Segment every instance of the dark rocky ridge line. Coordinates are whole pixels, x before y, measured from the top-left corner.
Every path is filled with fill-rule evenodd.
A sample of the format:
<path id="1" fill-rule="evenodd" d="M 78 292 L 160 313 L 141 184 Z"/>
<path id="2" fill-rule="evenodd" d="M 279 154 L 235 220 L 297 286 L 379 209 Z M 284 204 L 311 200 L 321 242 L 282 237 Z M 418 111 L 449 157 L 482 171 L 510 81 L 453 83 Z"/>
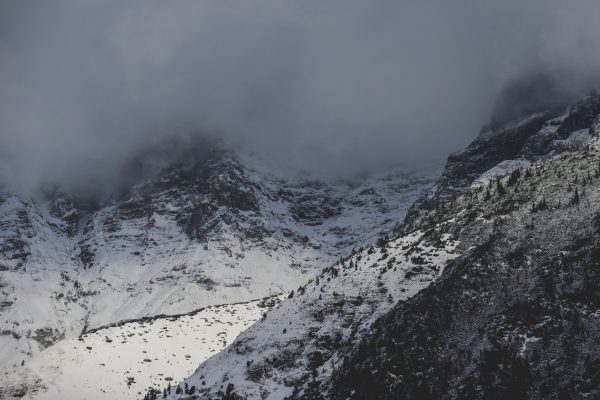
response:
<path id="1" fill-rule="evenodd" d="M 96 327 L 88 330 L 84 328 L 79 337 L 81 338 L 86 335 L 98 332 L 110 328 L 122 326 L 131 323 L 141 323 L 159 320 L 163 319 L 176 320 L 182 317 L 196 315 L 202 311 L 212 308 L 217 308 L 235 305 L 246 304 L 257 301 L 261 301 L 262 302 L 258 305 L 266 310 L 270 310 L 277 306 L 280 302 L 279 298 L 284 294 L 282 292 L 265 297 L 241 302 L 236 302 L 204 307 L 190 311 L 190 312 L 175 314 L 159 314 L 147 317 L 121 320 L 113 323 Z M 259 305 L 264 303 L 264 306 Z"/>
<path id="2" fill-rule="evenodd" d="M 452 200 L 463 194 L 481 175 L 503 161 L 520 159 L 532 162 L 566 151 L 578 150 L 562 143 L 574 132 L 590 128 L 600 112 L 600 93 L 594 91 L 584 98 L 570 106 L 559 108 L 555 105 L 549 109 L 542 109 L 531 115 L 519 115 L 518 119 L 506 122 L 492 128 L 486 128 L 463 150 L 450 155 L 443 173 L 432 189 L 412 205 L 405 219 L 408 224 L 441 204 Z"/>

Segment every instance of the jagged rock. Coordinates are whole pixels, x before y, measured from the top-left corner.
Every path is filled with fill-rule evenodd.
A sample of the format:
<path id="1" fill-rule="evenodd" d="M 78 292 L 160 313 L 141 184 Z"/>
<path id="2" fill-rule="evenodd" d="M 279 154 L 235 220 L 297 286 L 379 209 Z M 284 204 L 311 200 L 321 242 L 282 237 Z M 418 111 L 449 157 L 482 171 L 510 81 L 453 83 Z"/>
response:
<path id="1" fill-rule="evenodd" d="M 467 148 L 449 156 L 444 172 L 431 190 L 411 206 L 405 221 L 412 222 L 439 205 L 452 200 L 461 195 L 487 171 L 500 164 L 512 164 L 515 169 L 525 162 L 530 163 L 566 151 L 575 151 L 583 148 L 596 128 L 593 123 L 600 112 L 600 94 L 593 92 L 570 107 L 561 109 L 554 106 L 536 106 L 535 113 L 527 115 L 518 112 L 519 119 L 494 125 L 482 131 Z"/>

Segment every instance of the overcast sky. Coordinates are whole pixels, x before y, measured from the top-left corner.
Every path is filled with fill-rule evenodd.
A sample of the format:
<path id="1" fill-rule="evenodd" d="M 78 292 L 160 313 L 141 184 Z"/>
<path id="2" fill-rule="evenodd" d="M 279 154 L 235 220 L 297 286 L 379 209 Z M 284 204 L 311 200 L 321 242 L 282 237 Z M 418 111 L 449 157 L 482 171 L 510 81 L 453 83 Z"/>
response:
<path id="1" fill-rule="evenodd" d="M 489 118 L 490 107 L 500 88 L 509 80 L 540 67 L 564 77 L 567 86 L 579 84 L 600 68 L 600 2 L 596 0 L 453 0 L 272 0 L 118 1 L 94 0 L 51 1 L 3 0 L 0 4 L 0 160 L 5 176 L 27 189 L 48 180 L 74 184 L 82 182 L 111 182 L 124 161 L 151 144 L 172 136 L 206 133 L 217 135 L 241 147 L 329 175 L 346 175 L 395 163 L 415 165 L 424 160 L 441 160 L 470 141 Z"/>

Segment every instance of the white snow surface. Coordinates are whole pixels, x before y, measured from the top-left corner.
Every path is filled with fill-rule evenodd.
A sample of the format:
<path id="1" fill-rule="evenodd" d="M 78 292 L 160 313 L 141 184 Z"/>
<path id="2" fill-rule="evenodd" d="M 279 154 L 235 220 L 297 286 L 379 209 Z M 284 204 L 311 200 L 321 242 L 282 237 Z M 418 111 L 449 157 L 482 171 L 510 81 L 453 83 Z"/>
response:
<path id="1" fill-rule="evenodd" d="M 501 177 L 505 176 L 518 169 L 522 169 L 526 168 L 532 164 L 531 160 L 523 159 L 518 159 L 514 160 L 506 160 L 501 162 L 489 170 L 485 172 L 477 179 L 472 183 L 471 187 L 485 186 L 491 181 L 495 180 L 497 177 Z"/>
<path id="2" fill-rule="evenodd" d="M 12 366 L 17 375 L 27 382 L 41 382 L 45 387 L 36 387 L 23 398 L 42 400 L 69 399 L 141 398 L 148 388 L 174 384 L 193 372 L 199 363 L 225 348 L 238 334 L 281 300 L 281 295 L 262 300 L 245 303 L 209 307 L 186 315 L 134 321 L 108 327 L 83 335 L 77 339 L 65 339 L 47 349 L 23 365 L 17 363 Z"/>

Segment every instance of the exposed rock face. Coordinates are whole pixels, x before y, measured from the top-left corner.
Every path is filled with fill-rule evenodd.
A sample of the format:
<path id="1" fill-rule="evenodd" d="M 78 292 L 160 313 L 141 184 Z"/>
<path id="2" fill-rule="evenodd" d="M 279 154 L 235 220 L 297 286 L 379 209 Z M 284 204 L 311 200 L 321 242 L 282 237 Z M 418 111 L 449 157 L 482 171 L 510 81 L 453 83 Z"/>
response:
<path id="1" fill-rule="evenodd" d="M 530 138 L 539 132 L 547 118 L 544 114 L 529 117 L 515 124 L 508 124 L 493 131 L 483 132 L 465 149 L 449 156 L 444 172 L 432 190 L 412 206 L 406 220 L 411 221 L 442 203 L 447 202 L 461 195 L 470 187 L 472 183 L 484 173 L 503 161 L 516 159 Z"/>
<path id="2" fill-rule="evenodd" d="M 408 212 L 406 221 L 410 222 L 441 204 L 452 200 L 464 193 L 482 174 L 503 162 L 513 167 L 501 172 L 506 173 L 515 168 L 561 152 L 581 149 L 589 140 L 588 136 L 594 132 L 593 122 L 600 112 L 600 94 L 595 92 L 574 104 L 565 111 L 557 111 L 556 106 L 528 115 L 517 114 L 520 118 L 482 131 L 466 149 L 450 155 L 443 173 L 433 189 L 416 202 Z"/>
<path id="3" fill-rule="evenodd" d="M 318 182 L 313 182 L 308 184 L 316 190 L 312 193 L 302 193 L 302 188 L 293 188 L 289 191 L 285 191 L 280 194 L 289 201 L 294 202 L 290 208 L 290 212 L 295 220 L 310 225 L 321 225 L 323 221 L 337 216 L 341 213 L 342 207 L 340 203 L 340 198 L 334 194 L 328 193 L 324 185 Z"/>

